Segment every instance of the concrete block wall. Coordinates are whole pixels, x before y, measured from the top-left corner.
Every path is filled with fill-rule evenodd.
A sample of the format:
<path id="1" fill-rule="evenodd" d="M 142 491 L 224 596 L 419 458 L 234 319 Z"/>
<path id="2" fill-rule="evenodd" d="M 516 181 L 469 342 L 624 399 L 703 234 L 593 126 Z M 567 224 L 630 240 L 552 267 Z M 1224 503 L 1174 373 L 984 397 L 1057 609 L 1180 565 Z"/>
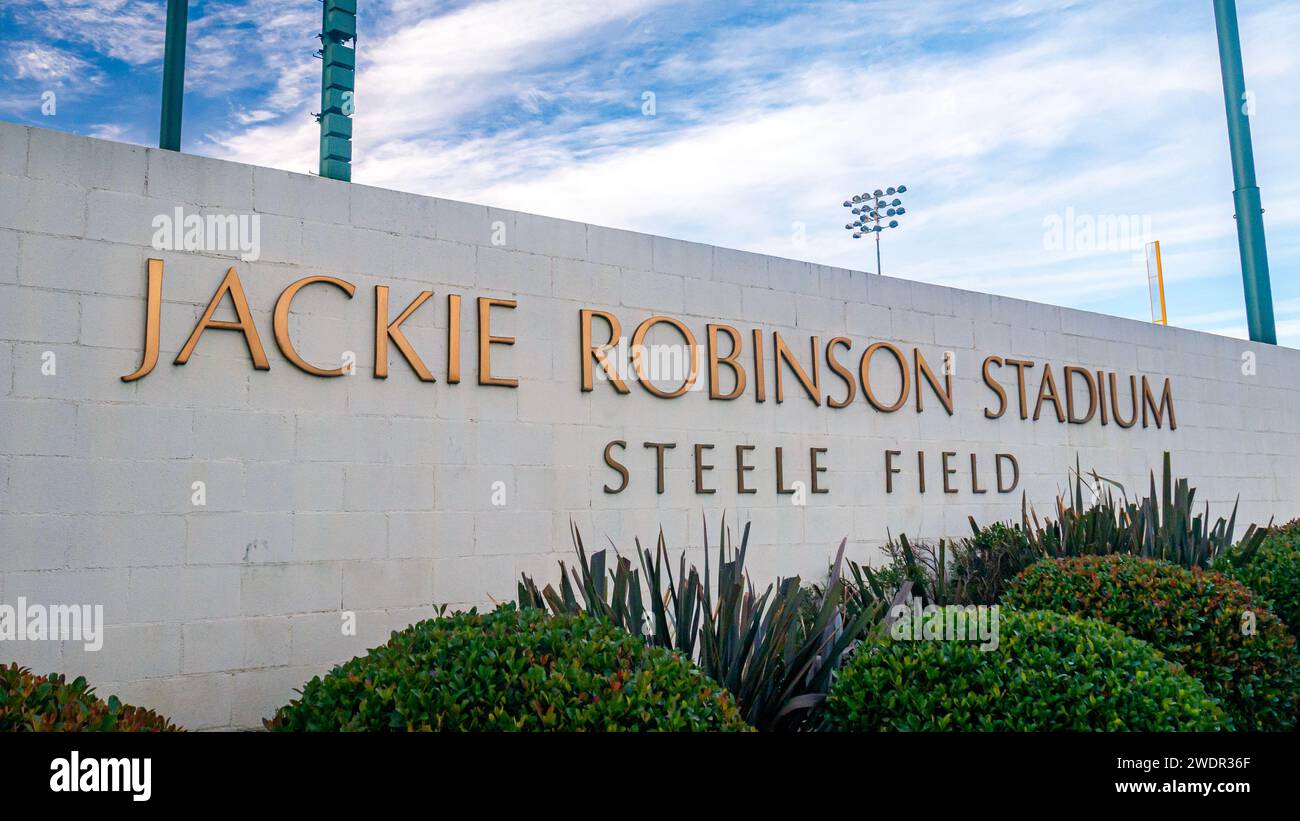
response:
<path id="1" fill-rule="evenodd" d="M 192 729 L 255 727 L 308 679 L 445 604 L 457 607 L 510 599 L 521 571 L 553 581 L 556 561 L 570 556 L 570 521 L 594 544 L 652 542 L 661 527 L 670 547 L 699 551 L 707 518 L 713 540 L 725 510 L 730 527 L 749 521 L 755 577 L 821 573 L 841 537 L 859 560 L 872 560 L 888 531 L 923 538 L 966 533 L 968 515 L 984 522 L 1019 518 L 1021 494 L 1046 511 L 1076 462 L 1140 489 L 1166 449 L 1218 516 L 1240 495 L 1242 522 L 1300 514 L 1300 352 L 910 281 L 0 123 L 0 603 L 104 604 L 108 629 L 103 650 L 88 653 L 76 642 L 0 643 L 0 660 L 87 676 L 103 691 L 162 710 Z M 635 386 L 625 397 L 603 382 L 583 393 L 577 318 L 582 307 L 615 312 L 626 334 L 651 315 L 666 314 L 687 323 L 702 344 L 711 321 L 765 330 L 768 400 L 710 401 L 705 391 L 663 401 Z M 1173 379 L 1177 431 L 983 418 L 991 396 L 979 368 L 989 354 L 1068 364 Z M 814 406 L 787 372 L 785 402 L 774 398 L 773 330 L 808 364 L 808 338 L 852 337 L 851 364 L 875 340 L 919 348 L 936 368 L 949 350 L 956 362 L 956 412 L 948 417 L 930 396 L 926 412 L 873 412 L 861 394 L 844 410 Z M 245 263 L 236 252 L 154 250 L 152 220 L 180 206 L 188 213 L 257 214 L 261 221 L 261 256 Z M 239 271 L 271 368 L 254 371 L 240 334 L 209 330 L 185 367 L 171 364 L 230 266 Z M 403 328 L 439 381 L 423 384 L 393 349 L 388 379 L 373 379 L 374 285 L 388 285 L 393 316 L 425 288 L 435 293 Z M 302 373 L 283 357 L 271 333 L 271 312 L 282 289 L 308 273 L 335 276 L 357 285 L 352 300 L 333 287 L 307 288 L 295 301 L 289 329 L 304 358 L 326 364 L 355 351 L 357 374 L 330 380 Z M 164 260 L 161 356 L 156 371 L 138 382 L 121 382 L 140 362 L 147 258 Z M 520 378 L 517 389 L 477 385 L 477 296 L 517 299 L 516 309 L 493 312 L 493 334 L 519 340 L 493 349 L 493 373 Z M 1016 494 L 972 494 L 963 461 L 974 451 L 987 466 L 998 450 L 1018 456 L 1023 480 Z M 788 456 L 788 481 L 807 480 L 807 449 L 824 446 L 827 494 L 809 495 L 802 507 L 775 492 L 771 454 L 779 445 Z M 893 494 L 884 490 L 883 451 L 902 450 L 901 466 L 925 449 L 931 466 L 925 495 L 905 473 Z M 446 382 L 448 295 L 463 296 L 462 383 Z M 606 441 L 624 439 L 631 484 L 617 496 L 602 491 L 618 478 L 601 459 Z M 712 496 L 694 492 L 693 444 L 713 443 Z M 732 450 L 751 444 L 753 495 L 736 493 Z M 660 496 L 646 442 L 675 442 Z M 942 451 L 956 452 L 958 493 L 943 494 L 936 464 Z M 344 612 L 356 616 L 357 635 L 342 635 Z M 822 363 L 828 394 L 844 389 Z M 194 482 L 204 482 L 206 505 L 193 504 Z"/>

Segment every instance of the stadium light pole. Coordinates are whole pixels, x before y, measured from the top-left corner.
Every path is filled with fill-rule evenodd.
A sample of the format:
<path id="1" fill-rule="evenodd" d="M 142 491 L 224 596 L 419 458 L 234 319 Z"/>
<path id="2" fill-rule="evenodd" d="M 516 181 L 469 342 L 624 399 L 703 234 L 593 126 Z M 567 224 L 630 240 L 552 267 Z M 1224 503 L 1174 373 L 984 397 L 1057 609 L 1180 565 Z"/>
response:
<path id="1" fill-rule="evenodd" d="M 180 151 L 184 84 L 184 74 L 188 16 L 188 0 L 168 0 L 166 22 L 159 148 L 175 151 Z"/>
<path id="2" fill-rule="evenodd" d="M 905 184 L 855 195 L 842 203 L 843 207 L 850 208 L 854 219 L 845 225 L 845 229 L 850 231 L 855 240 L 867 235 L 874 235 L 876 243 L 877 275 L 882 274 L 880 244 L 881 235 L 885 229 L 897 228 L 899 224 L 896 217 L 906 214 L 906 209 L 895 195 L 907 192 Z"/>
<path id="3" fill-rule="evenodd" d="M 321 176 L 350 182 L 351 173 L 354 101 L 357 0 L 324 0 L 321 38 L 322 48 L 318 54 L 323 59 L 321 99 L 321 111 L 317 116 L 320 126 L 319 172 Z"/>
<path id="4" fill-rule="evenodd" d="M 1249 118 L 1252 107 L 1245 85 L 1235 0 L 1213 0 L 1234 183 L 1234 203 L 1249 334 L 1251 341 L 1277 344 L 1260 191 L 1256 182 Z"/>

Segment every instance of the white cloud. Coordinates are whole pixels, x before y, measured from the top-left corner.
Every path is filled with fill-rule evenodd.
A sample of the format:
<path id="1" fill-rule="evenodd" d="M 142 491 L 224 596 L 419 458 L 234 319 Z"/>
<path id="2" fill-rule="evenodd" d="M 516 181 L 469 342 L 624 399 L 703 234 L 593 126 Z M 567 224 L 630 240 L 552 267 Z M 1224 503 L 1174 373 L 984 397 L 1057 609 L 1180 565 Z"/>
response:
<path id="1" fill-rule="evenodd" d="M 119 124 L 113 124 L 100 124 L 93 126 L 90 130 L 90 135 L 95 138 L 122 142 L 123 141 L 131 141 L 131 132 L 129 128 Z"/>
<path id="2" fill-rule="evenodd" d="M 426 7 L 398 5 L 399 25 L 385 24 L 392 32 L 360 47 L 358 57 L 356 152 L 360 157 L 384 153 L 387 145 L 409 139 L 431 140 L 450 128 L 459 116 L 503 98 L 516 98 L 520 90 L 513 76 L 549 64 L 564 47 L 581 48 L 603 26 L 653 7 L 658 0 L 498 0 L 466 6 L 442 15 L 430 16 Z M 231 159 L 291 168 L 314 163 L 318 133 L 309 122 L 294 121 L 271 127 L 256 128 L 214 138 L 214 150 Z"/>
<path id="3" fill-rule="evenodd" d="M 12 47 L 9 60 L 13 71 L 12 80 L 28 79 L 47 86 L 61 87 L 84 83 L 100 84 L 104 77 L 93 65 L 71 53 L 53 46 L 31 43 L 17 43 Z"/>
<path id="4" fill-rule="evenodd" d="M 101 54 L 134 65 L 142 65 L 161 59 L 165 33 L 165 3 L 149 3 L 132 0 L 13 0 L 15 10 L 22 10 L 25 17 L 54 40 L 69 39 L 90 44 Z"/>
<path id="5" fill-rule="evenodd" d="M 270 120 L 276 119 L 279 115 L 275 112 L 260 108 L 253 110 L 244 110 L 238 111 L 233 115 L 236 122 L 242 125 L 249 125 L 266 122 Z"/>
<path id="6" fill-rule="evenodd" d="M 1148 219 L 1163 247 L 1174 315 L 1202 314 L 1202 284 L 1238 278 L 1222 103 L 1212 17 L 1207 7 L 1185 16 L 1180 6 L 1066 2 L 878 4 L 816 2 L 774 21 L 708 6 L 630 1 L 572 3 L 495 0 L 442 11 L 399 1 L 360 46 L 354 180 L 859 268 L 874 267 L 874 253 L 845 235 L 839 201 L 854 190 L 906 181 L 910 189 L 904 228 L 884 239 L 886 271 L 954 285 L 1140 316 L 1147 310 L 1145 265 L 1139 252 L 1064 255 L 1043 246 L 1043 218 L 1069 207 L 1087 214 L 1129 214 Z M 1300 8 L 1280 3 L 1241 11 L 1248 72 L 1259 108 L 1256 142 L 1273 250 L 1299 257 L 1300 181 L 1269 166 L 1300 151 L 1300 108 L 1288 90 L 1300 62 Z M 315 65 L 290 61 L 280 71 L 273 112 L 302 99 L 295 114 L 212 133 L 210 150 L 233 159 L 300 170 L 314 167 L 318 130 L 306 115 L 314 99 Z M 640 93 L 656 91 L 658 116 L 640 117 Z M 790 224 L 797 220 L 809 226 L 806 245 L 792 246 Z M 714 15 L 706 24 L 682 13 L 686 9 Z"/>

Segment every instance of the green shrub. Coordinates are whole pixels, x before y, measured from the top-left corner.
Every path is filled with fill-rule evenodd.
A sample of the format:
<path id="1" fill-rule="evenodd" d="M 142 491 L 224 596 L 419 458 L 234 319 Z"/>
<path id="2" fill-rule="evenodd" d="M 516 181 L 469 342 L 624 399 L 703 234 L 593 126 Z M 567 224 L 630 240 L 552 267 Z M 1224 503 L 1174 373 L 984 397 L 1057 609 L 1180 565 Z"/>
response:
<path id="1" fill-rule="evenodd" d="M 393 634 L 387 643 L 308 682 L 299 698 L 279 710 L 267 729 L 286 731 L 502 731 L 748 730 L 729 694 L 690 663 L 669 650 L 652 647 L 606 621 L 586 616 L 549 616 L 537 609 L 517 610 L 507 604 L 488 614 L 464 613 L 423 621 Z"/>
<path id="2" fill-rule="evenodd" d="M 1240 730 L 1285 730 L 1295 726 L 1300 671 L 1295 642 L 1276 617 L 1240 583 L 1216 572 L 1182 568 L 1166 562 L 1129 557 L 1109 556 L 1040 561 L 1012 582 L 1003 603 L 1023 609 L 1042 609 L 1100 619 L 1152 644 L 1199 679 L 1211 696 L 1220 700 Z"/>
<path id="3" fill-rule="evenodd" d="M 985 527 L 978 526 L 972 517 L 970 523 L 974 535 L 961 539 L 942 539 L 935 545 L 924 542 L 911 542 L 905 534 L 888 540 L 883 549 L 888 560 L 883 566 L 873 569 L 850 562 L 851 578 L 847 584 L 851 597 L 891 601 L 904 583 L 912 583 L 912 594 L 932 604 L 989 605 L 996 603 L 1007 582 L 1026 567 L 1045 555 L 1036 551 L 1021 528 L 998 523 Z"/>
<path id="4" fill-rule="evenodd" d="M 1029 538 L 1021 527 L 1000 523 L 979 527 L 971 518 L 973 536 L 960 541 L 953 551 L 955 568 L 953 585 L 961 588 L 963 602 L 989 605 L 997 602 L 1008 582 L 1027 566 L 1042 556 L 1031 545 Z"/>
<path id="5" fill-rule="evenodd" d="M 123 704 L 113 695 L 106 701 L 97 696 L 82 676 L 69 683 L 63 675 L 37 676 L 26 668 L 12 664 L 0 667 L 0 732 L 145 732 L 178 731 L 178 727 L 153 711 Z"/>
<path id="6" fill-rule="evenodd" d="M 972 536 L 941 541 L 936 545 L 909 542 L 905 534 L 885 545 L 886 566 L 873 570 L 849 565 L 855 576 L 865 576 L 872 595 L 889 600 L 902 583 L 911 582 L 913 594 L 936 604 L 991 604 L 997 602 L 1008 581 L 1040 559 L 1095 555 L 1129 555 L 1166 560 L 1185 567 L 1210 567 L 1231 548 L 1236 527 L 1236 504 L 1227 519 L 1220 517 L 1211 522 L 1208 502 L 1199 515 L 1196 511 L 1194 490 L 1187 479 L 1174 477 L 1169 453 L 1165 452 L 1159 490 L 1154 472 L 1150 472 L 1149 494 L 1130 500 L 1124 485 L 1093 472 L 1088 483 L 1076 462 L 1071 490 L 1055 499 L 1055 518 L 1042 518 L 1024 502 L 1020 524 L 995 523 L 981 528 L 971 517 Z M 1239 547 L 1242 554 L 1249 555 L 1266 535 L 1253 525 L 1248 526 Z"/>
<path id="7" fill-rule="evenodd" d="M 1166 660 L 1153 647 L 1101 622 L 1040 611 L 1000 612 L 998 648 L 982 652 L 973 641 L 887 640 L 861 647 L 838 679 L 828 699 L 826 729 L 841 731 L 1204 731 L 1230 728 L 1221 710 L 1197 680 Z"/>
<path id="8" fill-rule="evenodd" d="M 1273 528 L 1256 550 L 1251 551 L 1242 545 L 1230 552 L 1215 566 L 1245 584 L 1250 590 L 1269 603 L 1271 610 L 1281 618 L 1293 636 L 1300 636 L 1300 519 L 1283 526 Z"/>
<path id="9" fill-rule="evenodd" d="M 1042 518 L 1025 503 L 1020 524 L 998 523 L 981 527 L 971 517 L 972 536 L 941 540 L 936 544 L 909 542 L 905 534 L 889 540 L 884 549 L 887 560 L 883 568 L 869 569 L 850 564 L 852 575 L 865 577 L 869 594 L 889 601 L 903 583 L 911 582 L 913 594 L 935 604 L 991 604 L 997 602 L 1008 581 L 1040 559 L 1095 555 L 1129 555 L 1166 560 L 1185 567 L 1210 567 L 1230 550 L 1236 526 L 1236 504 L 1228 518 L 1211 519 L 1208 503 L 1197 513 L 1195 503 L 1196 491 L 1185 478 L 1174 478 L 1169 452 L 1165 452 L 1159 488 L 1153 471 L 1149 476 L 1149 492 L 1130 501 L 1127 489 L 1120 483 L 1092 472 L 1088 482 L 1076 462 L 1070 491 L 1055 498 L 1055 518 Z M 1264 531 L 1250 524 L 1238 548 L 1243 555 L 1249 555 L 1265 537 Z"/>

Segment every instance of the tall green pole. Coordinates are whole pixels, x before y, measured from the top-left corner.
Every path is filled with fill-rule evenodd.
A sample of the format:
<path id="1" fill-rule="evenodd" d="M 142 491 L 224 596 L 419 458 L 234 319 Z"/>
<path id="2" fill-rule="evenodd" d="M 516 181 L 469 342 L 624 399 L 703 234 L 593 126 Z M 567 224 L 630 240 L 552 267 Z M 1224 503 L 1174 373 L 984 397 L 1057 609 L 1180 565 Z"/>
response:
<path id="1" fill-rule="evenodd" d="M 1235 0 L 1213 0 L 1235 188 L 1234 199 L 1249 335 L 1252 341 L 1277 344 L 1260 192 L 1256 182 L 1249 118 L 1251 106 L 1246 95 Z"/>
<path id="2" fill-rule="evenodd" d="M 180 151 L 184 84 L 184 72 L 188 14 L 188 0 L 168 0 L 167 7 L 166 32 L 164 58 L 160 133 L 159 148 L 176 151 Z"/>
<path id="3" fill-rule="evenodd" d="M 357 0 L 324 0 L 321 55 L 323 60 L 321 110 L 318 116 L 320 124 L 320 176 L 350 182 L 351 172 L 354 101 L 356 22 Z"/>

